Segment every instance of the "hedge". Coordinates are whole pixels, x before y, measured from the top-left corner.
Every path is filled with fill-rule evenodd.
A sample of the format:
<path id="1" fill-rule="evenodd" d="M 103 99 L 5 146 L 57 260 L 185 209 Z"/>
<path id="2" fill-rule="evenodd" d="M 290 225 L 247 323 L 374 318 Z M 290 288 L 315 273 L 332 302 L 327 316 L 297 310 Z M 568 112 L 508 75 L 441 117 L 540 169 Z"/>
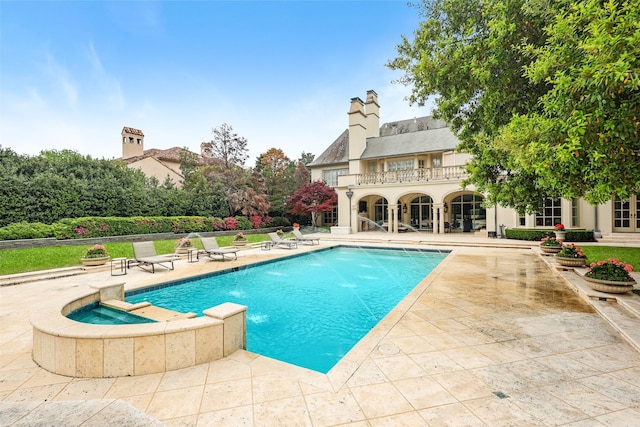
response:
<path id="1" fill-rule="evenodd" d="M 505 231 L 505 237 L 509 239 L 535 241 L 539 241 L 546 237 L 554 237 L 556 233 L 552 230 L 544 229 L 507 228 Z M 590 242 L 595 241 L 593 230 L 577 229 L 572 230 L 566 230 L 566 237 L 565 241 L 572 242 Z"/>
<path id="2" fill-rule="evenodd" d="M 41 238 L 55 238 L 59 240 L 140 234 L 169 233 L 183 234 L 193 232 L 203 232 L 233 230 L 247 230 L 273 226 L 287 226 L 289 221 L 285 218 L 279 218 L 275 221 L 268 217 L 253 216 L 249 218 L 241 216 L 224 218 L 206 217 L 175 216 L 177 217 L 88 217 L 69 219 L 65 219 L 50 225 L 39 223 L 16 223 L 0 228 L 0 240 L 11 240 Z"/>

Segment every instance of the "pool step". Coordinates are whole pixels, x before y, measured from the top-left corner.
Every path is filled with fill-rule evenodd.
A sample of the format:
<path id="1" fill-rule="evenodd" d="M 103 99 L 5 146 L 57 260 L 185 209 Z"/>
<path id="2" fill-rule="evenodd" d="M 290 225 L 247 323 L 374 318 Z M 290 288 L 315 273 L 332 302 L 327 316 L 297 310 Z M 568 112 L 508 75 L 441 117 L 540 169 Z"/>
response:
<path id="1" fill-rule="evenodd" d="M 129 311 L 131 313 L 143 317 L 162 322 L 163 321 L 169 321 L 185 319 L 191 318 L 195 318 L 197 315 L 191 312 L 187 313 L 182 313 L 151 305 Z"/>
<path id="2" fill-rule="evenodd" d="M 102 301 L 101 304 L 108 307 L 119 310 L 123 311 L 130 312 L 134 310 L 150 306 L 152 304 L 149 302 L 142 302 L 134 304 L 129 303 L 124 301 L 114 299 L 112 300 Z"/>

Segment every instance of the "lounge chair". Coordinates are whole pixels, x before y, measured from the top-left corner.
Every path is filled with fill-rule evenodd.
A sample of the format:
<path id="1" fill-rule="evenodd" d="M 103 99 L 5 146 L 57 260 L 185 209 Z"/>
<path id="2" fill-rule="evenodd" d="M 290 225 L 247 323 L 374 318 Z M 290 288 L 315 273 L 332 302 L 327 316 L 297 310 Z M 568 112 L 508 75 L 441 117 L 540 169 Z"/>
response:
<path id="1" fill-rule="evenodd" d="M 237 253 L 239 250 L 239 248 L 233 247 L 226 247 L 220 248 L 215 237 L 202 237 L 201 240 L 204 249 L 199 251 L 198 254 L 203 254 L 213 259 L 216 256 L 221 256 L 223 261 L 226 260 L 226 255 L 233 255 L 233 259 L 237 259 Z"/>
<path id="2" fill-rule="evenodd" d="M 275 247 L 281 247 L 291 249 L 297 248 L 297 243 L 295 240 L 289 239 L 283 239 L 276 233 L 268 233 L 269 236 L 272 242 L 272 246 Z"/>
<path id="3" fill-rule="evenodd" d="M 155 273 L 155 264 L 159 265 L 170 270 L 174 269 L 173 259 L 165 256 L 158 256 L 155 249 L 154 243 L 151 240 L 146 242 L 133 242 L 134 259 L 127 262 L 127 267 L 130 267 L 131 263 L 135 262 L 141 269 Z M 144 267 L 145 266 L 151 266 L 151 271 Z"/>
<path id="4" fill-rule="evenodd" d="M 313 245 L 318 244 L 319 246 L 319 239 L 317 238 L 311 238 L 303 236 L 301 232 L 298 230 L 293 230 L 293 233 L 297 242 L 307 244 Z"/>

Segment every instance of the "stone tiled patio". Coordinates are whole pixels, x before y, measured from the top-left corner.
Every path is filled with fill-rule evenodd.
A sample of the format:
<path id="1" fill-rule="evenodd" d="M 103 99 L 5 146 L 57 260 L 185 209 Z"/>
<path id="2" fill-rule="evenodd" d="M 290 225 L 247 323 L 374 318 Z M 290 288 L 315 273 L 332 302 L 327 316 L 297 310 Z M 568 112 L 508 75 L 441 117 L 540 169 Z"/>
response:
<path id="1" fill-rule="evenodd" d="M 445 260 L 326 376 L 244 351 L 215 362 L 171 372 L 133 377 L 90 379 L 64 377 L 44 371 L 31 361 L 31 313 L 51 305 L 62 305 L 81 287 L 114 280 L 107 271 L 0 288 L 0 425 L 106 425 L 111 425 L 288 426 L 529 426 L 554 425 L 581 426 L 637 426 L 640 419 L 640 352 L 623 339 L 563 277 L 527 246 L 502 248 L 494 244 L 467 246 L 462 241 Z M 290 253 L 286 250 L 260 251 L 243 251 L 237 262 L 202 261 L 193 265 L 179 260 L 175 271 L 152 274 L 133 268 L 125 278 L 128 286 L 149 284 Z M 640 318 L 630 324 L 640 329 Z M 421 243 L 406 241 L 414 247 Z"/>

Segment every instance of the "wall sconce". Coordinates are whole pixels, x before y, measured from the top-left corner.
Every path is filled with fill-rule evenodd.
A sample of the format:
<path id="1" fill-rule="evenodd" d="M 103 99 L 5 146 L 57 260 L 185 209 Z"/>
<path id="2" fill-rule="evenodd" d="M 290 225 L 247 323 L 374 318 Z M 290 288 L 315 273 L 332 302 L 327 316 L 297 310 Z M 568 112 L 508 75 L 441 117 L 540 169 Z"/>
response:
<path id="1" fill-rule="evenodd" d="M 407 212 L 407 206 L 405 203 L 402 208 L 402 212 L 406 214 Z"/>
<path id="2" fill-rule="evenodd" d="M 444 213 L 447 213 L 448 211 L 448 207 L 447 203 L 444 203 Z"/>

